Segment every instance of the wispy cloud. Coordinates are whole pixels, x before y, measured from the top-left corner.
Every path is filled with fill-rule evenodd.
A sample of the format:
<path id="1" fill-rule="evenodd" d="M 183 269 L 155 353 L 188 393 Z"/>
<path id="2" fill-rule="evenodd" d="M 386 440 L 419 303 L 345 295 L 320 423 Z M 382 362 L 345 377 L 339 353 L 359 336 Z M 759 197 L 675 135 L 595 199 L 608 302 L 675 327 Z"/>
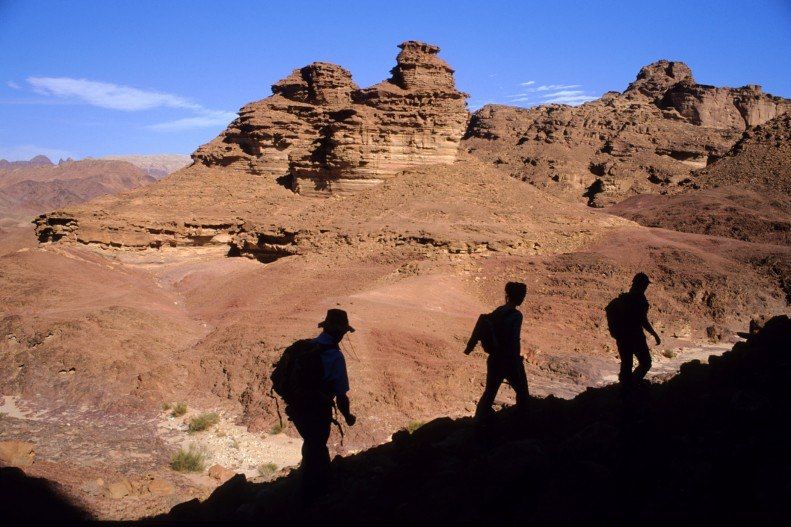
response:
<path id="1" fill-rule="evenodd" d="M 231 121 L 236 118 L 236 114 L 232 112 L 216 111 L 205 111 L 204 115 L 179 119 L 147 126 L 151 129 L 159 131 L 174 131 L 197 128 L 202 128 L 226 125 Z"/>
<path id="2" fill-rule="evenodd" d="M 153 91 L 148 91 L 116 84 L 64 77 L 29 77 L 28 82 L 38 94 L 44 95 L 77 99 L 91 105 L 103 108 L 126 111 L 137 111 L 163 107 L 200 110 L 201 106 L 182 97 L 171 94 Z"/>
<path id="3" fill-rule="evenodd" d="M 573 85 L 553 84 L 548 85 L 542 85 L 535 88 L 535 92 L 551 91 L 567 89 L 572 88 L 577 88 L 581 85 Z"/>
<path id="4" fill-rule="evenodd" d="M 169 131 L 222 126 L 235 118 L 235 114 L 231 112 L 209 109 L 187 98 L 170 93 L 141 89 L 129 86 L 91 80 L 65 77 L 31 77 L 26 80 L 37 94 L 68 101 L 75 101 L 102 108 L 130 112 L 166 108 L 188 110 L 195 115 L 148 126 L 150 130 Z"/>
<path id="5" fill-rule="evenodd" d="M 63 149 L 44 147 L 31 144 L 25 144 L 21 145 L 9 146 L 0 145 L 0 159 L 5 159 L 9 161 L 15 161 L 28 160 L 38 155 L 44 155 L 55 162 L 62 158 L 76 157 L 73 153 L 67 150 Z"/>
<path id="6" fill-rule="evenodd" d="M 510 103 L 526 103 L 529 105 L 535 105 L 555 103 L 560 104 L 578 105 L 598 98 L 583 90 L 581 85 L 577 84 L 546 84 L 533 87 L 534 81 L 529 81 L 526 83 L 520 83 L 520 86 L 526 87 L 519 92 L 507 96 Z"/>
<path id="7" fill-rule="evenodd" d="M 11 80 L 7 81 L 6 80 L 6 85 L 10 88 L 17 90 L 21 89 L 21 86 L 15 82 Z"/>

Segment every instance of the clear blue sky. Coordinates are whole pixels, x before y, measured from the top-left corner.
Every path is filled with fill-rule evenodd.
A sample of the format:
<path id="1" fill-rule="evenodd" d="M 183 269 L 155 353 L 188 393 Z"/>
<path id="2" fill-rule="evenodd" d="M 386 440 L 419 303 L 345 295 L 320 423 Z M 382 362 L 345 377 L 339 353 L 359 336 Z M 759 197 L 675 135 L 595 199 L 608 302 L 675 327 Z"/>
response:
<path id="1" fill-rule="evenodd" d="M 643 65 L 662 58 L 687 62 L 700 83 L 729 86 L 759 83 L 769 92 L 791 98 L 791 0 L 759 1 L 532 2 L 412 1 L 222 1 L 0 1 L 0 158 L 26 158 L 39 151 L 55 157 L 139 153 L 188 153 L 220 132 L 241 105 L 270 95 L 270 85 L 296 68 L 317 60 L 335 62 L 351 70 L 357 83 L 364 87 L 384 79 L 395 62 L 396 44 L 411 38 L 439 44 L 442 56 L 455 68 L 458 87 L 471 94 L 470 105 L 474 109 L 488 102 L 529 105 L 552 100 L 579 102 L 609 90 L 623 90 Z"/>

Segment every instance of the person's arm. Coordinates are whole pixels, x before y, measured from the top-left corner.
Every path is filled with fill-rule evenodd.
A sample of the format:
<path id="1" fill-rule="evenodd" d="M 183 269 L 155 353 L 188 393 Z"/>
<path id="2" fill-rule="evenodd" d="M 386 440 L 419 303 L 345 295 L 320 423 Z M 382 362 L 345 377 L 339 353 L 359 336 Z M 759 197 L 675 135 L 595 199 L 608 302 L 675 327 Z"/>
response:
<path id="1" fill-rule="evenodd" d="M 347 424 L 351 427 L 356 421 L 356 417 L 350 412 L 350 402 L 347 394 L 349 387 L 348 374 L 345 359 L 339 352 L 337 361 L 335 364 L 337 373 L 335 380 L 334 386 L 336 398 L 336 402 L 338 409 L 343 416 Z"/>
<path id="2" fill-rule="evenodd" d="M 356 417 L 351 413 L 350 408 L 350 402 L 348 397 L 346 394 L 336 395 L 336 400 L 338 409 L 344 417 L 345 421 L 349 426 L 353 426 L 356 421 Z"/>
<path id="3" fill-rule="evenodd" d="M 513 356 L 517 356 L 521 354 L 521 329 L 523 317 L 520 311 L 516 310 L 507 317 L 505 330 L 506 334 L 505 333 L 506 341 L 504 345 L 508 354 Z"/>
<path id="4" fill-rule="evenodd" d="M 480 339 L 479 334 L 481 320 L 480 316 L 477 322 L 469 339 L 464 352 L 467 355 L 471 354 L 475 347 L 478 343 Z"/>
<path id="5" fill-rule="evenodd" d="M 657 345 L 661 345 L 661 339 L 648 320 L 647 315 L 647 309 L 644 313 L 642 324 L 642 327 L 652 335 L 655 339 Z"/>

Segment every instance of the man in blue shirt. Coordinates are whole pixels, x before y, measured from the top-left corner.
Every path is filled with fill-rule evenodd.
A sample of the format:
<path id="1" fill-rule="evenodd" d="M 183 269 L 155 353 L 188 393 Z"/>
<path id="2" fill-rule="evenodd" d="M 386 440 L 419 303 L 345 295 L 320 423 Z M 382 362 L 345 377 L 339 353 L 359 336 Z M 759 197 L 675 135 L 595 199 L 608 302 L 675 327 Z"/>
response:
<path id="1" fill-rule="evenodd" d="M 527 379 L 521 354 L 521 328 L 523 317 L 517 307 L 523 303 L 526 293 L 525 283 L 510 282 L 505 285 L 505 304 L 497 308 L 490 315 L 495 345 L 489 351 L 485 389 L 477 406 L 475 417 L 481 419 L 489 417 L 493 413 L 492 405 L 502 383 L 507 380 L 516 393 L 517 407 L 523 410 L 526 406 L 529 396 Z M 475 334 L 468 343 L 465 354 L 470 354 L 479 340 Z"/>
<path id="2" fill-rule="evenodd" d="M 315 352 L 319 354 L 322 370 L 321 381 L 313 400 L 305 401 L 291 416 L 295 426 L 303 439 L 302 454 L 303 489 L 306 498 L 313 498 L 324 490 L 329 482 L 330 472 L 330 458 L 327 446 L 333 420 L 333 407 L 335 403 L 349 426 L 355 425 L 356 418 L 350 411 L 350 404 L 347 394 L 349 390 L 349 383 L 345 359 L 338 345 L 347 332 L 355 332 L 349 324 L 347 312 L 339 309 L 329 309 L 325 318 L 319 325 L 324 331 L 312 341 L 316 345 Z"/>

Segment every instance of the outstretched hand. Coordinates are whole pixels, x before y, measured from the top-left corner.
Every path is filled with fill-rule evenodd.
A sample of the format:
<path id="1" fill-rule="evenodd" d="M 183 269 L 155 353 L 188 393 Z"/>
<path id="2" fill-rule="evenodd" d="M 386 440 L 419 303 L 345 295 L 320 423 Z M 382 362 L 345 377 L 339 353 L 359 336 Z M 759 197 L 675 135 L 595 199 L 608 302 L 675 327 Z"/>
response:
<path id="1" fill-rule="evenodd" d="M 474 348 L 467 347 L 466 349 L 465 347 L 464 353 L 465 355 L 469 355 L 473 352 Z"/>
<path id="2" fill-rule="evenodd" d="M 656 334 L 654 335 L 655 341 L 657 346 L 661 344 L 661 340 L 658 334 Z"/>
<path id="3" fill-rule="evenodd" d="M 353 426 L 356 422 L 356 418 L 353 414 L 349 414 L 345 416 L 344 415 L 346 423 L 350 426 Z"/>

